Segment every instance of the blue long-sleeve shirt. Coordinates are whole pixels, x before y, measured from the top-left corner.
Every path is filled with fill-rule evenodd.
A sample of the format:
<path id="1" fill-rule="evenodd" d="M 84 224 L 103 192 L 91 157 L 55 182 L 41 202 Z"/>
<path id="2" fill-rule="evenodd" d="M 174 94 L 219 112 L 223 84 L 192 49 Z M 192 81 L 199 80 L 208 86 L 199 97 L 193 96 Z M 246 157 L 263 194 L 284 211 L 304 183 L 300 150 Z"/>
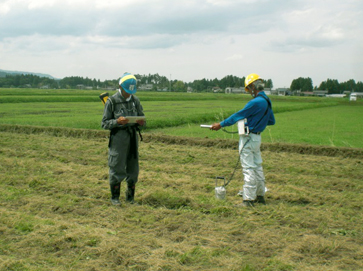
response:
<path id="1" fill-rule="evenodd" d="M 268 104 L 268 102 L 262 97 L 262 95 L 268 99 L 265 93 L 261 90 L 256 97 L 247 103 L 245 107 L 241 110 L 232 115 L 219 124 L 223 127 L 230 126 L 234 124 L 240 120 L 247 118 L 247 125 L 249 128 L 250 132 L 256 133 L 264 131 L 267 125 L 275 125 L 275 118 L 273 113 L 272 108 L 268 108 Z M 267 108 L 268 110 L 264 116 Z"/>

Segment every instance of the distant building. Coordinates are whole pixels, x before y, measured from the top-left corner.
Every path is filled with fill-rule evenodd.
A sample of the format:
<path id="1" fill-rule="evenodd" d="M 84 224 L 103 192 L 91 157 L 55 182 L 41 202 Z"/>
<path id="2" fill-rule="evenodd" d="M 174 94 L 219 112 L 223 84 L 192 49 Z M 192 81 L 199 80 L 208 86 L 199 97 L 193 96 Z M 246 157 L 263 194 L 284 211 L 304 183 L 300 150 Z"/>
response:
<path id="1" fill-rule="evenodd" d="M 236 93 L 246 93 L 244 88 L 243 87 L 237 88 L 228 87 L 225 89 L 225 93 L 227 94 Z"/>
<path id="2" fill-rule="evenodd" d="M 213 87 L 212 89 L 213 93 L 216 93 L 223 92 L 221 88 L 217 87 Z"/>
<path id="3" fill-rule="evenodd" d="M 346 94 L 327 94 L 326 97 L 335 98 L 343 98 L 347 96 Z"/>
<path id="4" fill-rule="evenodd" d="M 352 92 L 350 95 L 350 101 L 356 101 L 358 99 L 363 99 L 363 92 Z"/>
<path id="5" fill-rule="evenodd" d="M 266 95 L 271 95 L 272 93 L 272 89 L 270 88 L 264 88 L 264 91 Z"/>
<path id="6" fill-rule="evenodd" d="M 290 89 L 286 88 L 277 88 L 276 91 L 278 96 L 284 96 L 291 95 Z"/>
<path id="7" fill-rule="evenodd" d="M 292 92 L 291 90 L 291 95 L 294 96 L 301 96 L 301 90 L 293 90 Z"/>
<path id="8" fill-rule="evenodd" d="M 166 92 L 171 91 L 167 88 L 162 88 L 164 89 L 158 89 L 156 90 L 162 92 Z"/>
<path id="9" fill-rule="evenodd" d="M 314 92 L 305 91 L 300 93 L 302 94 L 300 95 L 307 96 L 314 96 Z"/>
<path id="10" fill-rule="evenodd" d="M 328 93 L 328 91 L 326 90 L 314 90 L 313 93 L 314 96 L 323 97 L 325 97 Z"/>
<path id="11" fill-rule="evenodd" d="M 97 86 L 96 89 L 101 90 L 102 90 L 117 91 L 118 89 L 119 88 L 111 87 L 103 87 Z"/>
<path id="12" fill-rule="evenodd" d="M 82 84 L 78 84 L 77 87 L 77 89 L 79 89 L 92 90 L 94 88 L 91 86 L 86 86 Z"/>
<path id="13" fill-rule="evenodd" d="M 143 84 L 139 86 L 138 85 L 138 90 L 152 91 L 150 90 L 152 90 L 154 85 L 152 84 Z"/>

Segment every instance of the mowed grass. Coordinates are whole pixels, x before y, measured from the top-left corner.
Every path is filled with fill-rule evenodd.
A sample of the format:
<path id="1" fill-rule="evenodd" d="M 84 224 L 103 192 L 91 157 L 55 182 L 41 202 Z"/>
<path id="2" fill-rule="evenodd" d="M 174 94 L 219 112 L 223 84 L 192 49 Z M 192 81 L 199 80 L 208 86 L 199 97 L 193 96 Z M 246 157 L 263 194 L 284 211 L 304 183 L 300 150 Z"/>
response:
<path id="1" fill-rule="evenodd" d="M 107 138 L 57 137 L 44 134 L 28 134 L 0 132 L 0 270 L 220 270 L 363 270 L 362 193 L 363 168 L 361 159 L 307 155 L 302 154 L 264 151 L 263 156 L 268 190 L 266 206 L 258 205 L 253 209 L 243 209 L 233 206 L 242 200 L 236 195 L 242 184 L 242 174 L 240 168 L 227 189 L 227 201 L 216 200 L 214 194 L 215 176 L 229 177 L 236 163 L 237 150 L 212 147 L 172 145 L 156 141 L 140 143 L 140 179 L 137 185 L 136 200 L 140 205 L 129 205 L 123 202 L 120 209 L 109 204 L 109 194 L 107 159 Z M 126 189 L 123 182 L 122 193 Z"/>

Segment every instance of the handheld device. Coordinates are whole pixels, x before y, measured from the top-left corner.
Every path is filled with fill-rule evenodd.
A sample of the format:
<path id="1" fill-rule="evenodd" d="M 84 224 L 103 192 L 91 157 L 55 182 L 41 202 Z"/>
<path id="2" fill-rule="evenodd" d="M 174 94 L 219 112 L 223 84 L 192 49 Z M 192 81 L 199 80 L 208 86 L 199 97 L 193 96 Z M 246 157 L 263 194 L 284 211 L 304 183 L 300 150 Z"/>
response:
<path id="1" fill-rule="evenodd" d="M 199 126 L 202 128 L 210 128 L 213 126 L 211 125 L 207 125 L 203 124 Z"/>
<path id="2" fill-rule="evenodd" d="M 242 119 L 244 120 L 241 120 L 237 122 L 238 130 L 238 134 L 241 135 L 248 135 L 249 133 L 249 127 L 246 125 L 245 124 L 247 123 L 247 119 Z"/>
<path id="3" fill-rule="evenodd" d="M 144 120 L 147 118 L 144 116 L 125 116 L 124 118 L 129 120 L 129 123 L 136 123 L 136 121 L 140 120 Z"/>

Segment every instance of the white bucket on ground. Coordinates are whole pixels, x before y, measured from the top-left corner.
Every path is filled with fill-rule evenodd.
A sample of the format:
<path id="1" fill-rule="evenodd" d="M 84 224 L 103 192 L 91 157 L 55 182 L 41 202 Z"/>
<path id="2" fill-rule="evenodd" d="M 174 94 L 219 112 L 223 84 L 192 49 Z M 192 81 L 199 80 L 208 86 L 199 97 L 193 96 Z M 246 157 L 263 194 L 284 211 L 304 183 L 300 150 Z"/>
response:
<path id="1" fill-rule="evenodd" d="M 216 177 L 215 184 L 216 188 L 215 186 L 215 195 L 217 199 L 224 200 L 226 197 L 226 191 L 225 184 L 226 186 L 225 178 L 223 177 Z M 217 186 L 218 184 L 218 179 L 224 180 L 223 181 L 223 186 Z"/>

